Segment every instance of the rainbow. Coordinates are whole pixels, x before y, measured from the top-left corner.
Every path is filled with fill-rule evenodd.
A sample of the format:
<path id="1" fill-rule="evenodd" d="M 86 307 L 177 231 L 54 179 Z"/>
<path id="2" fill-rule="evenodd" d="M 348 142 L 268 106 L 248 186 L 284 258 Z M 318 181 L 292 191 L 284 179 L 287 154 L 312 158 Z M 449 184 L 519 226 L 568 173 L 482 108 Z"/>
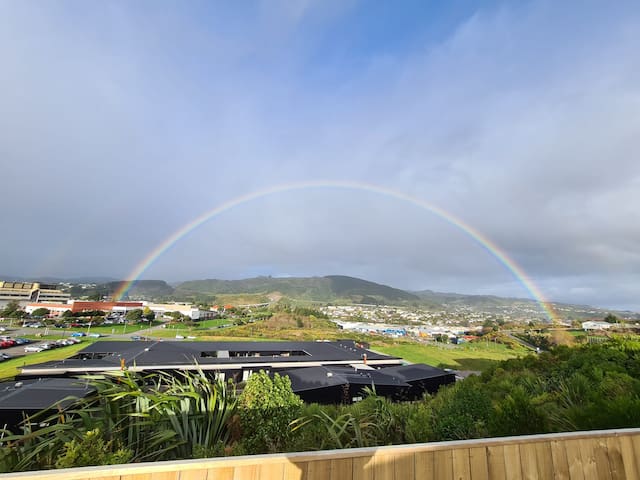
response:
<path id="1" fill-rule="evenodd" d="M 474 228 L 453 215 L 434 205 L 401 192 L 380 186 L 348 181 L 308 181 L 279 185 L 251 192 L 227 201 L 203 213 L 170 235 L 151 251 L 128 275 L 129 280 L 124 281 L 114 294 L 114 300 L 121 300 L 126 294 L 136 280 L 162 255 L 183 237 L 213 218 L 240 205 L 265 197 L 284 192 L 309 189 L 338 188 L 370 192 L 405 201 L 434 214 L 464 232 L 506 267 L 523 286 L 546 314 L 550 321 L 556 322 L 557 318 L 550 302 L 546 300 L 542 293 L 522 268 L 494 243 Z"/>

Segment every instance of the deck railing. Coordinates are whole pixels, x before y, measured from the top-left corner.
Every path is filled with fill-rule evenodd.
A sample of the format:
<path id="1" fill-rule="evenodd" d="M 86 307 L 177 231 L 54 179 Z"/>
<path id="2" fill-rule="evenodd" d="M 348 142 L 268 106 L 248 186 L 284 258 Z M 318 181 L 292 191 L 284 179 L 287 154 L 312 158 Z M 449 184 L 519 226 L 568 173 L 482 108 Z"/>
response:
<path id="1" fill-rule="evenodd" d="M 354 449 L 162 462 L 17 473 L 0 475 L 0 479 L 43 480 L 275 480 L 432 480 L 512 480 L 543 479 L 566 480 L 595 480 L 640 479 L 640 428 L 538 435 Z"/>

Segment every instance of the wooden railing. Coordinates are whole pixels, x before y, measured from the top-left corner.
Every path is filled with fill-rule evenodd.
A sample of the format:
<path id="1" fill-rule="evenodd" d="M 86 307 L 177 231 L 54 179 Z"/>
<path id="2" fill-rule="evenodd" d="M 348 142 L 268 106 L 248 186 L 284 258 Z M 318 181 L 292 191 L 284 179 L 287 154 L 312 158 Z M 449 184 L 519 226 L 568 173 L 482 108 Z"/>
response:
<path id="1" fill-rule="evenodd" d="M 640 479 L 640 429 L 598 431 L 498 438 L 370 448 L 178 461 L 55 470 L 0 475 L 0 479 L 61 480 L 298 480 L 423 480 L 518 480 L 522 479 L 595 480 Z"/>

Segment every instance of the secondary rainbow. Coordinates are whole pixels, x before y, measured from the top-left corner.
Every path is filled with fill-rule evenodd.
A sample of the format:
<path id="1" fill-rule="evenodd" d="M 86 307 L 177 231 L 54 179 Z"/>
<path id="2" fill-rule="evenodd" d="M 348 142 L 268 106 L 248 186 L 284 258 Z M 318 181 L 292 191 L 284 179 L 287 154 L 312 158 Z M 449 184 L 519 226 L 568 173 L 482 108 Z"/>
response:
<path id="1" fill-rule="evenodd" d="M 474 228 L 450 213 L 438 207 L 420 199 L 411 196 L 382 186 L 348 181 L 313 181 L 284 184 L 254 191 L 227 201 L 203 213 L 173 233 L 165 239 L 144 258 L 128 275 L 129 280 L 125 281 L 114 294 L 114 299 L 119 300 L 125 295 L 133 283 L 162 255 L 183 237 L 213 218 L 240 205 L 271 195 L 298 190 L 336 188 L 370 192 L 387 196 L 407 202 L 432 213 L 464 232 L 506 267 L 531 295 L 552 322 L 557 320 L 556 316 L 549 301 L 547 301 L 540 290 L 529 277 L 523 269 L 492 241 Z"/>

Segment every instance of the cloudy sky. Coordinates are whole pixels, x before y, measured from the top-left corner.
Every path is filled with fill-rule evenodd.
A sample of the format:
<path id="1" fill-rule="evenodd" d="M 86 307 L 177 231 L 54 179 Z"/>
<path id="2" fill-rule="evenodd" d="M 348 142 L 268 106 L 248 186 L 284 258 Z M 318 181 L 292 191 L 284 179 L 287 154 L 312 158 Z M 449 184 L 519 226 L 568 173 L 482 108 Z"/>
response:
<path id="1" fill-rule="evenodd" d="M 124 279 L 165 239 L 208 210 L 261 189 L 304 182 L 352 182 L 386 188 L 438 207 L 486 236 L 523 269 L 546 296 L 552 300 L 640 310 L 640 5 L 636 2 L 350 1 L 163 2 L 155 1 L 104 2 L 4 0 L 0 4 L 0 184 L 2 189 L 0 275 L 21 277 L 98 275 Z M 516 277 L 463 230 L 413 203 L 364 189 L 327 187 L 281 191 L 230 207 L 181 239 L 154 261 L 141 277 L 173 281 L 197 278 L 240 278 L 257 275 L 353 275 L 403 288 L 529 296 Z"/>

